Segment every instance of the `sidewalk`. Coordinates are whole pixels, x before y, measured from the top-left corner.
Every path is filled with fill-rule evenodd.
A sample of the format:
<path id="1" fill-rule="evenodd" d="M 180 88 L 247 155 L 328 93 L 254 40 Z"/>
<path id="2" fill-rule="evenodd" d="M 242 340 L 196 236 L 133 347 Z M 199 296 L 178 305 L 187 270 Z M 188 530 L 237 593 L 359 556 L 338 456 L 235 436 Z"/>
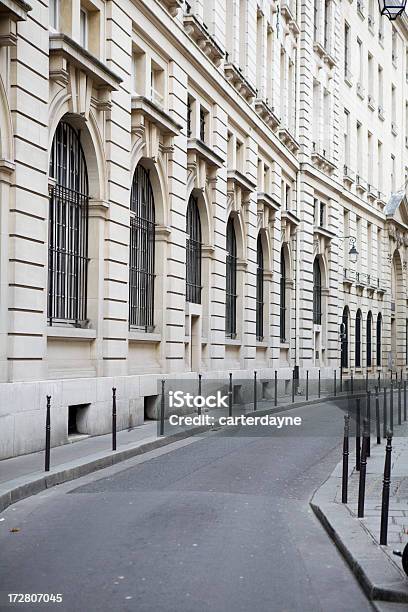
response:
<path id="1" fill-rule="evenodd" d="M 0 461 L 0 512 L 10 505 L 24 498 L 56 485 L 88 474 L 95 471 L 183 439 L 209 430 L 208 426 L 177 427 L 166 424 L 164 436 L 159 436 L 158 422 L 151 421 L 130 430 L 117 431 L 117 451 L 112 451 L 112 439 L 111 434 L 83 438 L 71 443 L 51 448 L 51 468 L 49 472 L 44 472 L 44 451 L 34 453 Z M 278 407 L 274 407 L 272 400 L 258 400 L 258 415 L 289 410 L 295 407 L 328 401 L 332 398 L 311 397 L 306 403 L 304 396 L 296 396 L 292 405 L 290 396 L 280 396 Z M 246 409 L 234 405 L 232 414 L 251 413 L 253 405 L 247 405 Z M 224 415 L 228 412 L 218 409 L 207 414 L 218 416 Z"/>
<path id="2" fill-rule="evenodd" d="M 395 602 L 408 602 L 408 579 L 402 568 L 401 559 L 391 553 L 396 549 L 401 550 L 408 541 L 408 423 L 403 422 L 401 426 L 394 426 L 388 530 L 388 546 L 379 546 L 382 490 L 386 440 L 381 437 L 381 445 L 377 445 L 375 436 L 371 435 L 371 455 L 367 460 L 365 506 L 365 516 L 361 519 L 357 518 L 359 472 L 355 470 L 355 437 L 350 437 L 348 504 L 341 504 L 342 461 L 338 464 L 330 477 L 316 492 L 311 502 L 313 510 L 332 538 L 371 599 Z"/>

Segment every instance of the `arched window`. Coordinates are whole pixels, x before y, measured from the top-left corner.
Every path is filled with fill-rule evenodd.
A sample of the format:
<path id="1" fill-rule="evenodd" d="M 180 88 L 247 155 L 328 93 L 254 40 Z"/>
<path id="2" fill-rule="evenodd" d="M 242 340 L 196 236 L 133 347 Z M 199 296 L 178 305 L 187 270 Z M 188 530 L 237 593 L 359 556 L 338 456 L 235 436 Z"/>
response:
<path id="1" fill-rule="evenodd" d="M 80 140 L 80 132 L 62 120 L 58 125 L 54 137 L 51 152 L 49 174 L 57 181 L 53 188 L 49 206 L 48 284 L 48 320 L 50 325 L 57 320 L 79 325 L 87 320 L 87 282 L 88 260 L 88 206 L 89 196 L 87 166 Z"/>
<path id="2" fill-rule="evenodd" d="M 348 368 L 348 357 L 349 335 L 349 310 L 347 306 L 343 310 L 342 320 L 341 341 L 341 364 L 342 368 Z"/>
<path id="3" fill-rule="evenodd" d="M 236 335 L 236 312 L 237 290 L 237 253 L 236 238 L 233 219 L 229 218 L 227 225 L 226 240 L 226 249 L 227 253 L 226 262 L 226 333 L 227 337 L 234 338 Z"/>
<path id="4" fill-rule="evenodd" d="M 139 164 L 134 173 L 131 192 L 130 209 L 130 250 L 129 273 L 129 328 L 141 328 L 147 331 L 152 331 L 154 327 L 154 303 L 155 237 L 155 211 L 154 198 L 148 170 Z"/>
<path id="5" fill-rule="evenodd" d="M 284 246 L 281 249 L 280 274 L 280 338 L 281 342 L 286 342 L 286 284 L 287 280 L 286 273 L 286 263 L 285 259 Z"/>
<path id="6" fill-rule="evenodd" d="M 367 352 L 366 363 L 367 367 L 371 367 L 372 365 L 372 314 L 370 310 L 367 316 L 366 342 L 366 354 Z"/>
<path id="7" fill-rule="evenodd" d="M 257 265 L 256 288 L 256 336 L 258 341 L 262 340 L 264 336 L 264 266 L 264 262 L 262 242 L 261 236 L 258 234 L 257 245 Z"/>
<path id="8" fill-rule="evenodd" d="M 379 368 L 382 364 L 382 317 L 381 313 L 378 313 L 377 317 L 376 334 L 376 364 Z"/>
<path id="9" fill-rule="evenodd" d="M 314 283 L 313 288 L 313 323 L 316 325 L 321 325 L 322 313 L 322 285 L 320 264 L 318 258 L 315 258 L 313 266 L 313 279 Z"/>
<path id="10" fill-rule="evenodd" d="M 356 314 L 355 327 L 355 368 L 361 367 L 361 330 L 362 314 L 359 308 Z"/>
<path id="11" fill-rule="evenodd" d="M 193 196 L 190 196 L 187 209 L 186 230 L 187 235 L 186 246 L 186 301 L 192 303 L 201 304 L 201 271 L 202 245 L 201 224 L 197 198 Z"/>

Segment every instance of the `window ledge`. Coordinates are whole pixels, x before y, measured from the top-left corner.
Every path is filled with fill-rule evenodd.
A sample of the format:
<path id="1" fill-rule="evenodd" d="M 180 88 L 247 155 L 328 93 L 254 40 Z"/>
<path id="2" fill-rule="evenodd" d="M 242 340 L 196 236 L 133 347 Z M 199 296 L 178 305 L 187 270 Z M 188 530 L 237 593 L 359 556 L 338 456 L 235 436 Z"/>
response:
<path id="1" fill-rule="evenodd" d="M 96 87 L 110 91 L 114 91 L 118 90 L 122 79 L 107 67 L 104 63 L 94 56 L 65 34 L 61 33 L 50 33 L 49 40 L 50 68 L 50 77 L 56 80 L 61 79 L 67 81 L 69 72 L 68 63 L 77 67 L 90 77 Z"/>
<path id="2" fill-rule="evenodd" d="M 289 349 L 290 347 L 290 346 L 289 342 L 285 342 L 287 341 L 283 342 L 280 342 L 280 349 Z"/>
<path id="3" fill-rule="evenodd" d="M 142 124 L 142 117 L 146 118 L 152 123 L 156 125 L 163 134 L 174 136 L 178 135 L 182 128 L 169 114 L 147 97 L 141 95 L 132 96 L 131 106 L 132 114 L 132 130 L 139 128 Z"/>
<path id="4" fill-rule="evenodd" d="M 263 340 L 262 341 L 258 341 L 257 339 L 256 343 L 256 347 L 259 348 L 268 348 L 268 342 Z"/>
<path id="5" fill-rule="evenodd" d="M 46 332 L 47 338 L 53 339 L 76 340 L 92 340 L 96 339 L 96 329 L 88 329 L 66 326 L 48 326 Z"/>
<path id="6" fill-rule="evenodd" d="M 240 339 L 238 338 L 234 338 L 236 339 L 226 337 L 225 340 L 225 345 L 230 346 L 241 346 L 242 343 Z"/>
<path id="7" fill-rule="evenodd" d="M 145 332 L 138 330 L 130 330 L 128 336 L 129 343 L 130 342 L 153 343 L 161 343 L 162 338 L 160 333 L 149 332 Z"/>
<path id="8" fill-rule="evenodd" d="M 189 138 L 187 145 L 188 155 L 192 154 L 205 161 L 209 165 L 217 169 L 221 168 L 224 162 L 223 158 L 216 153 L 207 145 L 202 141 L 198 139 L 193 138 Z"/>
<path id="9" fill-rule="evenodd" d="M 0 0 L 0 15 L 2 22 L 2 28 L 0 34 L 0 46 L 15 46 L 17 42 L 17 22 L 27 20 L 27 13 L 32 10 L 31 6 L 22 0 Z"/>

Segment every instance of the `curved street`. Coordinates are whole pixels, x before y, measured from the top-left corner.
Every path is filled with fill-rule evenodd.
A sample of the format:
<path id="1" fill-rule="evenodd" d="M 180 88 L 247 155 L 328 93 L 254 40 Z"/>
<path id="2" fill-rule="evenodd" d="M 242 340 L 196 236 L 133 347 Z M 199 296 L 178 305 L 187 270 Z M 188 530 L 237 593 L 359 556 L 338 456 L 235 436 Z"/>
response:
<path id="1" fill-rule="evenodd" d="M 217 431 L 185 440 L 76 481 L 57 487 L 11 506 L 0 515 L 0 575 L 1 609 L 59 610 L 91 612 L 249 612 L 365 612 L 373 609 L 361 589 L 309 507 L 309 501 L 315 489 L 325 480 L 341 457 L 342 411 L 330 403 L 294 409 L 287 414 L 302 417 L 303 427 L 295 434 L 288 429 L 271 434 L 269 429 L 263 427 Z M 7 593 L 62 593 L 62 604 L 6 606 Z M 9 532 L 14 526 L 19 532 Z"/>

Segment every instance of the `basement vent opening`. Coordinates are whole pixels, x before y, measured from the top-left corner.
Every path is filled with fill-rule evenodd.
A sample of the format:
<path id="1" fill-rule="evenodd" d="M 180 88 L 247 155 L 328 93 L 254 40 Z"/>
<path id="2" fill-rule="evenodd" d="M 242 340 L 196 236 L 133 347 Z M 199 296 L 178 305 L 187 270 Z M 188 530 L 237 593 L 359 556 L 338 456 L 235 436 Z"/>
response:
<path id="1" fill-rule="evenodd" d="M 91 404 L 79 404 L 77 405 L 72 405 L 68 406 L 68 436 L 83 435 L 88 433 L 88 423 L 87 414 Z"/>

